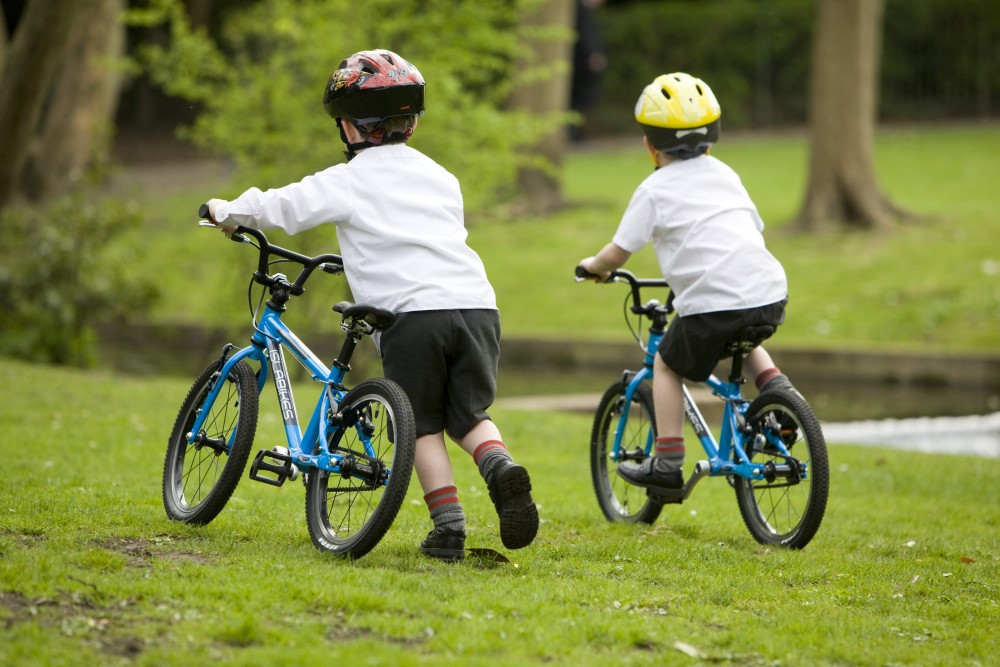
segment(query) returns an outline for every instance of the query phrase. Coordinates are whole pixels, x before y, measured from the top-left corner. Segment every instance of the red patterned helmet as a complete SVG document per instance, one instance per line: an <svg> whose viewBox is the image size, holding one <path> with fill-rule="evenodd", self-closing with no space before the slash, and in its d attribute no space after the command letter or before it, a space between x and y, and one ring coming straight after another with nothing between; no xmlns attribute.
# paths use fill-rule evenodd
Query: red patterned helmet
<svg viewBox="0 0 1000 667"><path fill-rule="evenodd" d="M339 64L339 68L330 75L324 91L323 102L326 112L335 119L346 118L356 125L363 125L380 121L390 117L422 114L424 110L424 80L416 67L392 51L379 49L363 51L353 54Z"/></svg>

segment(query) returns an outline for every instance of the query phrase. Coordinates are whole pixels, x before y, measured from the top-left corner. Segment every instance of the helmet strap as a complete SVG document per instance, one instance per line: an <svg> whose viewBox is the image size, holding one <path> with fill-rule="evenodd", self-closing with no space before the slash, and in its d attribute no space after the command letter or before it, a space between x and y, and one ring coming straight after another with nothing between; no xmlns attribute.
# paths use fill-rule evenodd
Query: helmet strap
<svg viewBox="0 0 1000 667"><path fill-rule="evenodd" d="M348 161L357 156L358 152L374 145L365 140L353 143L348 138L343 125L344 121L339 116L336 120L339 130L341 142L347 147L343 152ZM366 138L365 133L358 128L359 132Z"/></svg>
<svg viewBox="0 0 1000 667"><path fill-rule="evenodd" d="M344 153L348 161L356 157L359 151L372 147L383 145L387 143L405 143L410 137L412 133L412 128L409 128L405 133L401 132L386 135L382 129L378 130L374 141L371 139L371 135L364 129L355 125L354 126L363 139L359 142L351 143L345 131L340 118L337 119L340 135L340 137L346 148Z"/></svg>

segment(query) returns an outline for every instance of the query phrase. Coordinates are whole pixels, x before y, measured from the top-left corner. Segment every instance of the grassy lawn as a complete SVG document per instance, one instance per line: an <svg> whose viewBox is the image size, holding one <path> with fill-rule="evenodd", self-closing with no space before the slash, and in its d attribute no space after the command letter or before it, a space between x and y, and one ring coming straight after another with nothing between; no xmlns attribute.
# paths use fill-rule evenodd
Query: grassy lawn
<svg viewBox="0 0 1000 667"><path fill-rule="evenodd" d="M498 410L494 414L517 458L531 469L543 524L533 546L507 554L510 564L471 560L451 566L423 558L415 548L430 526L415 480L398 519L377 548L358 562L335 560L313 548L305 528L302 487L295 482L279 490L244 479L226 510L210 526L196 529L168 522L159 497L166 437L188 381L145 379L31 366L0 359L0 383L11 389L0 406L5 432L0 447L5 467L0 483L0 665L261 665L284 664L505 665L545 664L566 665L987 665L1000 649L995 628L1000 619L1000 494L1000 460L926 455L846 446L831 450L831 497L825 521L814 541L800 553L764 548L753 541L742 524L731 490L719 480L705 480L685 505L667 509L653 526L610 525L602 519L591 489L586 450L591 421L587 416ZM502 550L491 503L470 460L455 460L473 546ZM282 431L274 410L264 409L257 447L278 443Z"/></svg>
<svg viewBox="0 0 1000 667"><path fill-rule="evenodd" d="M791 297L787 321L771 346L842 347L1000 353L1000 188L1000 123L957 126L883 129L877 138L876 161L881 186L895 204L923 216L922 222L902 225L890 233L873 234L847 230L808 235L795 234L788 223L801 204L806 179L807 145L801 133L726 136L714 153L739 172L767 223L766 239L789 275ZM651 169L637 141L632 144L574 151L565 164L565 193L572 206L554 216L542 219L470 218L470 241L483 258L498 293L506 336L524 337L622 339L622 287L575 284L570 276L577 260L597 251L612 235L634 187ZM156 276L166 295L153 314L154 320L228 325L247 322L245 288L255 255L193 225L197 204L211 196L233 197L251 183L233 183L223 172L198 176L198 186L178 189L159 182L128 190L146 208L148 224L122 240L119 256L132 272ZM340 282L315 283L303 306L301 321L330 323L327 307L340 298ZM332 229L316 229L284 241L305 253L337 249ZM648 247L631 260L630 267L639 274L654 275L658 269Z"/></svg>
<svg viewBox="0 0 1000 667"><path fill-rule="evenodd" d="M140 378L26 365L0 358L3 475L0 479L0 665L269 665L289 662L424 665L988 665L1000 651L995 628L1000 619L1000 461L844 446L831 449L831 492L826 518L815 540L801 553L765 548L754 542L742 523L731 489L719 480L705 480L683 506L667 508L653 526L610 525L603 519L591 489L587 447L592 419L588 415L496 409L493 413L516 457L531 470L542 522L537 542L501 563L478 558L450 566L421 557L416 547L430 526L416 481L389 535L357 563L336 560L314 549L307 533L301 484L276 489L244 479L226 510L209 526L197 529L168 522L159 497L166 439L191 378ZM788 320L772 345L1000 353L1000 124L881 131L875 153L881 185L895 203L926 218L882 235L843 231L801 236L789 228L805 187L806 144L801 134L727 136L715 153L739 171L767 222L767 243L786 266L792 290ZM633 188L650 170L637 145L576 150L567 159L565 189L572 206L549 219L470 219L470 241L484 259L501 303L505 336L623 340L621 287L574 284L573 265L608 242ZM152 321L247 327L246 282L257 255L193 224L197 205L211 196L235 196L247 185L211 168L182 184L128 180L123 189L146 209L146 223L115 243L116 258L132 275L155 276L164 293ZM502 550L489 497L471 462L455 452L459 491L469 519L469 546ZM340 278L319 277L287 319L292 326L336 330L329 306L342 297ZM281 425L266 389L256 449L284 442ZM279 241L307 254L337 249L331 228ZM648 276L657 270L649 249L634 258L629 268Z"/></svg>

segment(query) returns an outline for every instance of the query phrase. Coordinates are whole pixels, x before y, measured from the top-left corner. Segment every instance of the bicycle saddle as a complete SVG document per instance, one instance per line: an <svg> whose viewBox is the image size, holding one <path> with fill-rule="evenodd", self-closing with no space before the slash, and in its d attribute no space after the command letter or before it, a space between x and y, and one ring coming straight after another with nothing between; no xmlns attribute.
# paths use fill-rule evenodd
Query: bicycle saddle
<svg viewBox="0 0 1000 667"><path fill-rule="evenodd" d="M366 322L376 330L382 331L387 329L393 325L396 319L396 315L392 312L388 310L365 304L352 304L351 302L343 301L332 307L334 311L342 314L344 318L352 318Z"/></svg>
<svg viewBox="0 0 1000 667"><path fill-rule="evenodd" d="M745 328L734 334L729 340L726 345L726 349L733 351L741 351L746 352L758 346L775 332L776 328L770 325L754 325Z"/></svg>

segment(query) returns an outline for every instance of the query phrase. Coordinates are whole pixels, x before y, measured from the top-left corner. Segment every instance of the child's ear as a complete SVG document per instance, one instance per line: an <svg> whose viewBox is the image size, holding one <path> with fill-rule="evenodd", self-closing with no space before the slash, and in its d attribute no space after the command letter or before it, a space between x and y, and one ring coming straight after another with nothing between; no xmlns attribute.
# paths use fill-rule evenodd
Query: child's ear
<svg viewBox="0 0 1000 667"><path fill-rule="evenodd" d="M657 149L653 145L650 141L648 137L644 135L643 138L643 142L648 152L650 158L654 166L654 169L658 169L660 165L657 157L658 153Z"/></svg>

